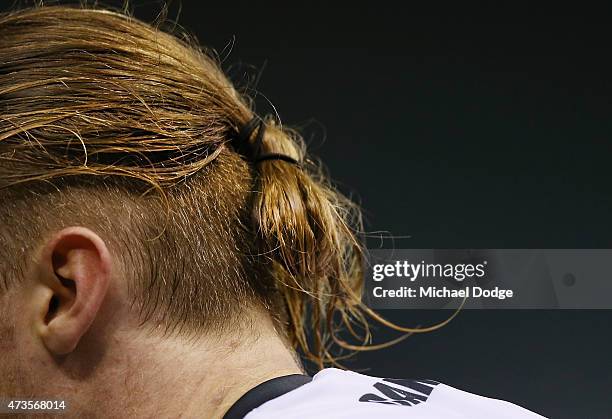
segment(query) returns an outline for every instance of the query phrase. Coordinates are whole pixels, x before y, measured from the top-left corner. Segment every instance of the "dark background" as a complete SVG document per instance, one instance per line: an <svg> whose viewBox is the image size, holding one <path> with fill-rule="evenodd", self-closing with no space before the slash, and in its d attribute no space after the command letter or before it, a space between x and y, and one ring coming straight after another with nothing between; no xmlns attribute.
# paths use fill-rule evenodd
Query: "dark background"
<svg viewBox="0 0 612 419"><path fill-rule="evenodd" d="M271 101L286 125L301 126L313 152L322 158L343 191L354 194L364 207L368 231L387 231L396 236L395 247L420 248L612 248L612 94L610 48L612 31L604 13L583 14L495 8L455 11L441 7L429 13L382 2L346 5L311 2L303 5L289 4L183 1L179 23L197 35L200 42L221 52L225 67L236 82L254 84L266 96L257 96L258 113L272 112ZM392 348L358 356L346 366L376 376L431 378L470 392L505 399L552 418L612 418L612 340L609 329L612 311L478 311L463 311L451 324L436 332L415 336ZM429 324L444 319L446 312L389 311L382 314L403 325ZM136 16L150 21L161 10L160 1L132 1ZM170 4L169 19L177 16L178 2ZM395 335L382 331L376 336L379 342Z"/></svg>
<svg viewBox="0 0 612 419"><path fill-rule="evenodd" d="M589 17L523 13L522 19L500 10L424 13L379 2L341 6L327 2L277 6L257 2L238 7L234 2L223 8L185 1L179 22L196 33L201 42L220 51L234 38L233 50L224 63L238 82L257 76L244 62L262 70L257 87L272 102L285 124L302 126L314 152L322 158L342 189L357 196L364 207L368 231L388 231L396 236L410 235L411 239L396 239L394 246L422 248L608 248L612 247L612 73L610 22ZM466 311L441 331L412 337L391 349L358 355L348 366L371 375L433 378L471 392L506 399L552 418L612 418L612 364L611 311ZM383 314L404 325L429 324L443 319L448 313L392 311ZM260 113L273 111L261 96L257 102ZM378 334L378 342L392 335Z"/></svg>

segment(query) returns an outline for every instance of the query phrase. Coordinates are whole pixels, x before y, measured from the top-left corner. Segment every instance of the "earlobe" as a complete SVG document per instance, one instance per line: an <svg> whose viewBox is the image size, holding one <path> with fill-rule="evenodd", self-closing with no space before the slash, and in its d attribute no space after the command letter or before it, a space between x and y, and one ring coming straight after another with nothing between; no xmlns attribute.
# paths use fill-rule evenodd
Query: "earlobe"
<svg viewBox="0 0 612 419"><path fill-rule="evenodd" d="M37 309L37 328L46 348L54 355L65 355L75 350L84 334L89 330L100 310L106 297L111 278L111 256L106 244L99 236L87 228L79 227L71 227L58 232L44 245L37 263L37 289L34 299Z"/></svg>

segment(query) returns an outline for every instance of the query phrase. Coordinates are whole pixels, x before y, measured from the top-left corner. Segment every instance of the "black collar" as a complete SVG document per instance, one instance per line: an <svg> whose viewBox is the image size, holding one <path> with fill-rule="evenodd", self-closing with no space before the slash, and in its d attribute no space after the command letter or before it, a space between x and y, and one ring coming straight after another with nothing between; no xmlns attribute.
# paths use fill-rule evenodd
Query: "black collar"
<svg viewBox="0 0 612 419"><path fill-rule="evenodd" d="M235 403L231 407L224 416L223 419L242 419L250 412L254 409L271 400L281 396L306 384L312 381L312 377L306 375L294 374L275 378L263 382L247 392Z"/></svg>

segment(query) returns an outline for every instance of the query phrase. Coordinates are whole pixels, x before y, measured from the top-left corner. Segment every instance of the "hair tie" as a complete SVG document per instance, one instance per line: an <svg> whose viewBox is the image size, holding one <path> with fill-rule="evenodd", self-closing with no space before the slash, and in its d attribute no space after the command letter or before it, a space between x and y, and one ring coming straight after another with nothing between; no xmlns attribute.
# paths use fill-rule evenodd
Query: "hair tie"
<svg viewBox="0 0 612 419"><path fill-rule="evenodd" d="M301 165L299 161L288 155L279 153L262 153L263 143L266 126L264 121L257 116L255 116L242 127L235 138L234 148L240 153L246 156L255 164L265 161L274 160L281 160L299 166ZM256 139L251 143L251 138L256 130Z"/></svg>

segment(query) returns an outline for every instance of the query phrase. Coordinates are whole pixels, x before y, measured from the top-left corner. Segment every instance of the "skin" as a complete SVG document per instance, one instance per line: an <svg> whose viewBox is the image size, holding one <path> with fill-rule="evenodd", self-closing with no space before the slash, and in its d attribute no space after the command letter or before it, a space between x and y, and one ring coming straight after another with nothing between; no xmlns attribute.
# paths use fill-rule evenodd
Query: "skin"
<svg viewBox="0 0 612 419"><path fill-rule="evenodd" d="M263 312L253 309L249 318L249 326L230 335L199 336L196 340L164 335L141 326L129 306L124 271L105 243L95 232L83 227L72 227L57 232L40 244L39 250L29 263L22 281L0 297L0 399L20 399L27 398L65 400L70 409L62 416L83 418L110 417L184 417L222 418L229 407L247 391L262 382L275 377L302 372L292 350L288 348L275 331L271 319Z"/></svg>

